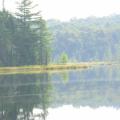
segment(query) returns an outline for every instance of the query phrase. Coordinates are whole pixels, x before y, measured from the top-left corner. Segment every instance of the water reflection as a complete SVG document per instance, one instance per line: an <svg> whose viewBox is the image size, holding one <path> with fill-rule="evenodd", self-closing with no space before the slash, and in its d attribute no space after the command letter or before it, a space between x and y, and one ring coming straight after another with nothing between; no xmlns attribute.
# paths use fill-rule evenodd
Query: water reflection
<svg viewBox="0 0 120 120"><path fill-rule="evenodd" d="M57 115L55 111L59 109L59 107L63 106L64 105L70 105L74 106L73 110L73 112L75 108L78 109L85 108L83 107L89 106L90 109L95 109L103 106L109 109L109 108L113 107L119 109L120 107L120 71L119 67L103 67L99 68L89 69L84 70L74 71L66 71L62 73L58 73L50 74L46 73L42 74L33 74L29 75L25 74L17 75L0 75L0 120L51 120L54 118L50 117L52 114ZM65 109L64 107L60 112L64 111ZM60 114L59 113L58 118L60 118ZM69 106L68 109L70 109Z"/></svg>
<svg viewBox="0 0 120 120"><path fill-rule="evenodd" d="M32 120L35 118L37 118L45 120L46 118L47 113L47 109L46 108L48 107L50 100L50 89L52 88L48 74L42 74L40 75L18 75L4 76L0 76L0 119L3 120ZM34 108L38 108L42 110L40 113L34 116L33 114L33 110Z"/></svg>
<svg viewBox="0 0 120 120"><path fill-rule="evenodd" d="M64 79L58 74L54 74L53 77L55 90L56 94L54 97L54 106L68 105L70 104L76 107L83 106L89 106L93 108L95 108L101 106L114 106L115 108L119 108L120 106L120 69L116 67L115 68L109 67L102 67L100 68L92 69L76 71L70 71L69 74L69 81L65 84L63 83ZM59 98L60 95L60 100Z"/></svg>

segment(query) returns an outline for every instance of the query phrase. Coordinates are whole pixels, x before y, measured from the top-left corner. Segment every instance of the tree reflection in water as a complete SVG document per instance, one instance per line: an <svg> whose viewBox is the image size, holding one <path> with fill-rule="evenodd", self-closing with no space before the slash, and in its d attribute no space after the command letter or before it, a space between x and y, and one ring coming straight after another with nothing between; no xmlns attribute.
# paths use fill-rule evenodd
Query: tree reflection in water
<svg viewBox="0 0 120 120"><path fill-rule="evenodd" d="M0 75L0 120L44 120L48 119L51 114L51 113L48 108L52 108L60 109L58 108L64 105L71 105L78 108L78 107L82 106L83 107L88 106L92 108L97 108L102 106L120 108L120 68L114 67L98 67L100 68L82 70L78 71L68 71L68 73L64 71L64 73L58 72L57 72L53 74L51 72L51 77L50 79L50 75L46 73L42 74L22 75ZM57 116L57 112L53 112L53 116ZM58 119L60 119L59 115L58 114ZM49 114L48 116L48 112L49 110ZM62 112L61 109L60 112Z"/></svg>
<svg viewBox="0 0 120 120"><path fill-rule="evenodd" d="M16 75L0 76L0 120L33 120L36 118L38 118L40 120L45 120L48 113L47 110L48 107L50 102L50 96L51 82L47 73L43 74L35 75ZM35 108L38 108L40 112L36 114L33 113L33 112Z"/></svg>

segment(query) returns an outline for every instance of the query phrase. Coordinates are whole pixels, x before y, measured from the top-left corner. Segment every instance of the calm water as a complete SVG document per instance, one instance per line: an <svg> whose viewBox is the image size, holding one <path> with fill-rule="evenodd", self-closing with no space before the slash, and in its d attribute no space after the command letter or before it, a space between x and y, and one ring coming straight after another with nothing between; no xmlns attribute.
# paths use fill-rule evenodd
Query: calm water
<svg viewBox="0 0 120 120"><path fill-rule="evenodd" d="M120 120L120 67L103 67L99 68L86 69L77 71L70 71L58 72L50 74L46 73L42 74L33 74L29 75L25 74L17 75L0 75L0 120L81 120L79 119L86 120Z"/></svg>

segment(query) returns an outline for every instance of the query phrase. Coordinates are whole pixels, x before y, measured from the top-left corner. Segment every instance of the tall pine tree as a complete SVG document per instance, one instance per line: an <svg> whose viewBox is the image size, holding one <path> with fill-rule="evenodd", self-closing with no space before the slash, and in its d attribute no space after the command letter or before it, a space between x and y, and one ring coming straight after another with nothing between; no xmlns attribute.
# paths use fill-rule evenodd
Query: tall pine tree
<svg viewBox="0 0 120 120"><path fill-rule="evenodd" d="M50 47L52 40L52 36L50 32L47 27L46 22L46 21L41 18L38 22L37 27L38 25L37 34L39 39L37 41L36 50L37 64L46 65L50 62L51 50L51 45Z"/></svg>
<svg viewBox="0 0 120 120"><path fill-rule="evenodd" d="M34 17L38 16L39 14L39 12L35 13L32 13L34 6L32 6L32 2L29 0L22 0L18 5L18 12L16 14L17 17L19 22L18 23L18 27L19 33L17 34L17 38L15 39L17 39L16 43L18 56L17 59L18 57L18 65L27 65L34 64L36 63L35 52L35 48L34 50L37 37L36 39L35 35L36 36L31 27L32 27L32 25Z"/></svg>
<svg viewBox="0 0 120 120"><path fill-rule="evenodd" d="M33 3L29 0L22 0L19 4L18 9L18 13L17 11L16 15L19 21L18 27L19 31L20 32L18 36L19 36L17 41L18 53L18 60L20 65L40 64L44 64L44 65L48 64L49 58L49 53L50 49L49 48L51 39L51 35L50 35L46 26L46 24L45 20L43 20L40 14L40 11L36 12L34 12L37 5L33 5Z"/></svg>

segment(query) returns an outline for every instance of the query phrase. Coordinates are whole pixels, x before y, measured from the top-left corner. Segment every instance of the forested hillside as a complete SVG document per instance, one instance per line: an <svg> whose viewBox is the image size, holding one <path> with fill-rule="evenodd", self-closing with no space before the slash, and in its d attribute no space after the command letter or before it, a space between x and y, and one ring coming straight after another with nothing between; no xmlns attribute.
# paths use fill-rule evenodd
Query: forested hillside
<svg viewBox="0 0 120 120"><path fill-rule="evenodd" d="M70 61L79 61L77 62L84 61L89 61L102 60L102 61L106 60L110 61L111 60L119 60L120 58L120 15L115 15L113 16L106 17L100 18L90 17L86 19L73 19L68 22L61 22L57 20L48 20L48 24L51 31L53 32L54 36L54 40L53 49L54 47L53 54L53 60L57 62L63 52L67 54Z"/></svg>

